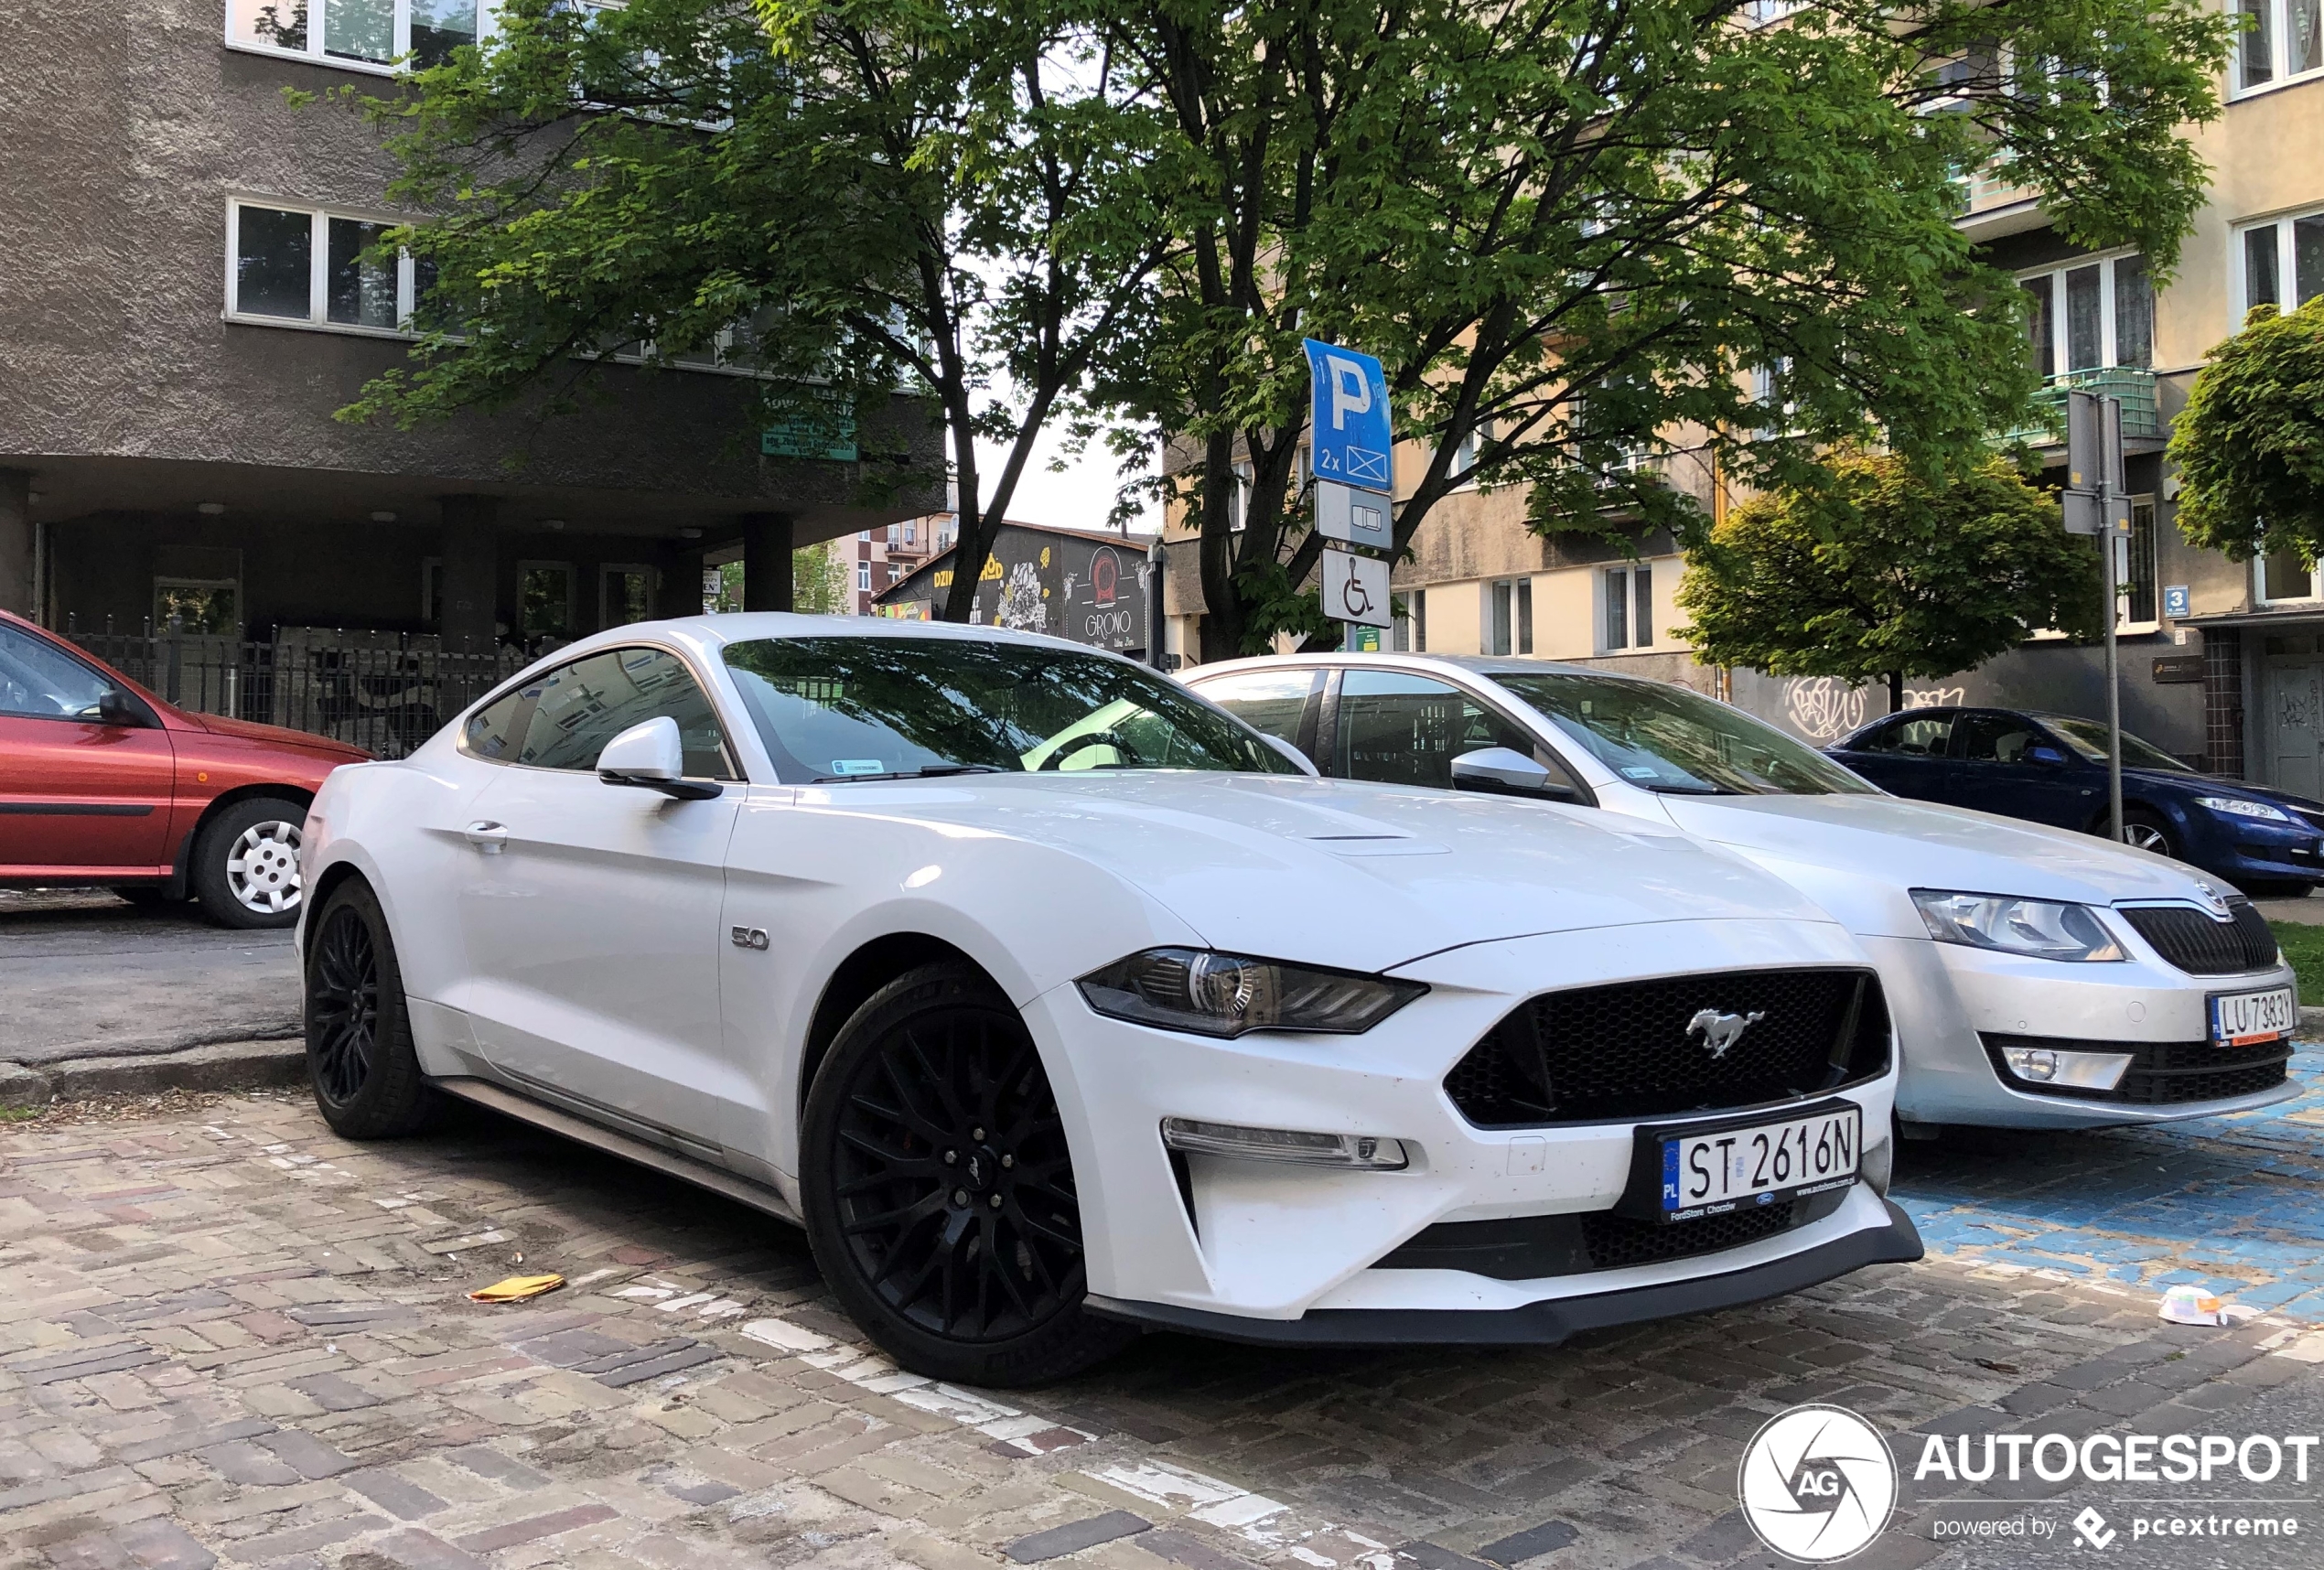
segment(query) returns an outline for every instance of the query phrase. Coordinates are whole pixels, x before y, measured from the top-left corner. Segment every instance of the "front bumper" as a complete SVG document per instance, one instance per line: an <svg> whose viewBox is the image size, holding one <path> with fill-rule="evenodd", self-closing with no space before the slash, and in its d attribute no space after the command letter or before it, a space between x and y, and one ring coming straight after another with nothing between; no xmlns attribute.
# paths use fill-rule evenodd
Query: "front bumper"
<svg viewBox="0 0 2324 1570"><path fill-rule="evenodd" d="M1210 1040L1096 1016L1071 985L1038 996L1023 1010L1057 1091L1073 1155L1092 1297L1114 1312L1292 1325L1316 1311L1428 1314L1617 1299L1637 1290L1684 1312L1682 1284L1805 1261L1752 1279L1779 1282L1750 1296L1784 1291L1895 1253L1894 1220L1869 1183L1860 1183L1832 1211L1741 1246L1627 1267L1512 1282L1456 1270L1372 1268L1383 1258L1435 1223L1609 1211L1629 1185L1637 1122L1479 1129L1461 1117L1442 1087L1446 1072L1522 998L1543 992L1673 974L1674 952L1701 971L1863 965L1862 951L1835 925L1781 920L1718 920L1593 930L1469 945L1397 970L1432 991L1361 1037L1259 1033L1231 1041ZM1404 1140L1411 1161L1403 1171L1349 1171L1166 1151L1158 1125L1167 1117ZM1867 1177L1886 1172L1894 1072L1833 1094L1862 1108Z"/></svg>
<svg viewBox="0 0 2324 1570"><path fill-rule="evenodd" d="M2046 1094L2004 1083L1981 1037L2050 1038L2068 1049L2200 1041L2209 1038L2209 998L2216 994L2294 984L2288 964L2239 975L2193 976L2164 962L2121 920L2109 917L2109 925L2134 957L2126 962L2078 964L2013 956L1919 938L1859 938L1877 962L1897 1026L1903 1063L1896 1097L1897 1113L1904 1122L2048 1129L2066 1129L2183 1121L2254 1110L2298 1094L2296 1081L2223 1100L2152 1104Z"/></svg>
<svg viewBox="0 0 2324 1570"><path fill-rule="evenodd" d="M2184 812L2185 861L2233 882L2324 882L2324 837L2316 827L2306 823L2282 824L2258 820L2233 819L2191 806Z"/></svg>
<svg viewBox="0 0 2324 1570"><path fill-rule="evenodd" d="M1923 1257L1923 1245L1909 1216L1891 1201L1877 1200L1887 1213L1887 1225L1859 1228L1813 1247L1721 1273L1657 1285L1583 1293L1501 1308L1443 1309L1318 1307L1293 1321L1272 1320L1092 1296L1084 1305L1097 1314L1159 1328L1187 1331L1245 1343L1337 1347L1436 1344L1555 1346L1579 1333L1733 1307L1796 1292L1874 1264L1914 1262Z"/></svg>

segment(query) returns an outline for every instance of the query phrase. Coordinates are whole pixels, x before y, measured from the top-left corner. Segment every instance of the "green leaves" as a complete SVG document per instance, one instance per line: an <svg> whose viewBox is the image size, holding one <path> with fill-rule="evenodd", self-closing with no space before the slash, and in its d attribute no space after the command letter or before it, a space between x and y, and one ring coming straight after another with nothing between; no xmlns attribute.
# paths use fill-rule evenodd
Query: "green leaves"
<svg viewBox="0 0 2324 1570"><path fill-rule="evenodd" d="M2271 305L2253 308L2241 331L2216 348L2194 381L2186 407L2178 418L2168 456L2179 468L2183 482L2177 517L2181 532L2197 546L2224 551L2235 561L2289 550L2310 561L2324 554L2324 296L2286 315Z"/></svg>
<svg viewBox="0 0 2324 1570"><path fill-rule="evenodd" d="M1694 556L1677 597L1693 624L1678 630L1704 662L1744 666L1782 675L1830 675L1854 682L1880 675L1936 676L1975 668L2044 628L2088 637L2103 631L2099 560L2089 541L2064 533L2058 504L1999 457L1932 480L1896 456L1854 453L1834 459L1822 486L1757 497L1732 511Z"/></svg>

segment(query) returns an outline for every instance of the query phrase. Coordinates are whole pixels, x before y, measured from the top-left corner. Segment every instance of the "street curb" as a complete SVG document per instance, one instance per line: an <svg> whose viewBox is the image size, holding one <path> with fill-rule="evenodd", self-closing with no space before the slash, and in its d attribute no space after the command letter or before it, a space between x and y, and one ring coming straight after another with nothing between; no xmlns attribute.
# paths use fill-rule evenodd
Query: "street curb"
<svg viewBox="0 0 2324 1570"><path fill-rule="evenodd" d="M2300 1038L2314 1039L2324 1035L2324 1006L2311 1005L2300 1005L2299 1010L2299 1028L2297 1034Z"/></svg>
<svg viewBox="0 0 2324 1570"><path fill-rule="evenodd" d="M306 1052L301 1041L244 1041L206 1045L168 1053L88 1057L42 1064L36 1068L0 1061L0 1108L37 1109L52 1103L108 1095L148 1094L169 1090L221 1091L298 1085L307 1082Z"/></svg>

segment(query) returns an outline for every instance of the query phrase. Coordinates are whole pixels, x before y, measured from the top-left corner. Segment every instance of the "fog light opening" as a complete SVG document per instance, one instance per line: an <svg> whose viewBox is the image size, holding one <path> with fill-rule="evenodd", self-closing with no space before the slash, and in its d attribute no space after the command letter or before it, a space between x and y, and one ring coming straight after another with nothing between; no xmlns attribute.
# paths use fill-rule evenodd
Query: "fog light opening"
<svg viewBox="0 0 2324 1570"><path fill-rule="evenodd" d="M1170 1150L1232 1157L1371 1170L1402 1170L1409 1165L1408 1156L1402 1140L1367 1134L1329 1134L1243 1126L1169 1116L1162 1121L1163 1142Z"/></svg>
<svg viewBox="0 0 2324 1570"><path fill-rule="evenodd" d="M2134 1059L2131 1054L2079 1051L2024 1047L2002 1048L2002 1056L2012 1076L2028 1084L2094 1091L2111 1091L2117 1087Z"/></svg>

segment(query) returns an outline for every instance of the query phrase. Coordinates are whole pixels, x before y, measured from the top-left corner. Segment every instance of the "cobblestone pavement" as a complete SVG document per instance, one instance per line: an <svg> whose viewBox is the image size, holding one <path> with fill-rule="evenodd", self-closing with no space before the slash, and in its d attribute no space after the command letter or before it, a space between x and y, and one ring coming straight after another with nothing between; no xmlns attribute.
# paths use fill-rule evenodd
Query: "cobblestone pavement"
<svg viewBox="0 0 2324 1570"><path fill-rule="evenodd" d="M1026 1395L958 1391L895 1371L829 1306L800 1235L742 1209L478 1113L423 1139L358 1146L333 1138L303 1098L247 1095L135 1116L0 1125L0 1568L200 1570L215 1563L311 1570L443 1570L477 1566L989 1570L1059 1559L1078 1570L1501 1570L1766 1562L1734 1506L1740 1447L1769 1415L1806 1400L1844 1403L1889 1431L1909 1474L1927 1432L2218 1431L2264 1391L2311 1388L2324 1336L2276 1317L2215 1331L2159 1325L2146 1293L1943 1259L1869 1272L1780 1302L1541 1350L1282 1353L1157 1335L1082 1381ZM1904 1521L1854 1564L1881 1570L1946 1554L1909 1483ZM521 1267L566 1273L569 1288L526 1305L483 1307L463 1294ZM2071 1515L2071 1489L2034 1482L1985 1490L2003 1508Z"/></svg>
<svg viewBox="0 0 2324 1570"><path fill-rule="evenodd" d="M2123 1284L2150 1296L2184 1282L2303 1322L2324 1322L2324 1205L2317 1201L2324 1174L2324 1049L2308 1043L2292 1066L2305 1091L2297 1099L2238 1117L2130 1130L2050 1134L1955 1129L1936 1145L1905 1145L1895 1195L1917 1223L1931 1252L1981 1264L2056 1271L2082 1280Z"/></svg>

